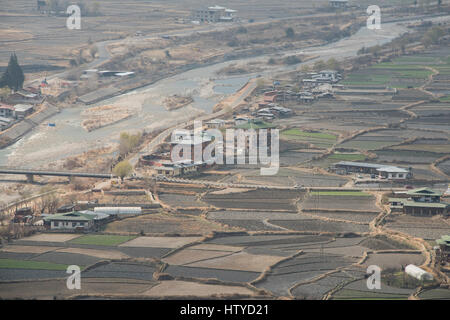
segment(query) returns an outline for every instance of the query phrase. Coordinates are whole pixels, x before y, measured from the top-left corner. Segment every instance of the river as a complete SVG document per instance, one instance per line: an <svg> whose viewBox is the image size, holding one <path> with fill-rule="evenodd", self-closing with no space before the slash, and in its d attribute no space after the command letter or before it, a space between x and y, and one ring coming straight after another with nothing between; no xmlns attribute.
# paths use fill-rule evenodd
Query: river
<svg viewBox="0 0 450 320"><path fill-rule="evenodd" d="M20 141L0 151L0 165L5 165L35 168L45 167L51 163L93 149L117 144L120 132L142 130L150 131L165 128L183 120L187 120L196 115L212 112L213 106L226 96L238 90L251 78L257 75L253 73L237 76L217 76L216 71L235 63L258 62L265 62L274 54L225 62L195 69L161 80L151 85L136 90L101 102L96 105L113 104L136 108L137 113L131 117L109 126L90 132L85 131L81 125L82 118L81 113L86 107L78 107L64 109L24 136ZM303 53L310 55L318 55L318 59L326 60L332 57L340 59L356 56L358 49L386 43L409 30L403 23L384 23L381 30L368 30L365 26L352 36L327 45L283 52L277 56ZM166 96L174 94L184 95L191 94L195 101L191 104L178 110L167 111L163 105L163 101ZM269 67L264 71L257 74L270 77L281 71L294 70L300 65ZM436 18L430 18L430 20L448 20L449 16ZM47 123L55 123L55 127L50 127Z"/></svg>

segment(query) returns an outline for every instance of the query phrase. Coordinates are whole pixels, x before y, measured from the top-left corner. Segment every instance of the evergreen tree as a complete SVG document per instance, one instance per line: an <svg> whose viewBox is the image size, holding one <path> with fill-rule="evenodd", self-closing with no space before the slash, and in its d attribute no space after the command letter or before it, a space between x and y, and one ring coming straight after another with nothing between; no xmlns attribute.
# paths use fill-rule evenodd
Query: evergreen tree
<svg viewBox="0 0 450 320"><path fill-rule="evenodd" d="M22 88L25 79L24 74L21 67L19 66L17 57L15 53L11 55L10 60L8 64L8 66L5 72L2 76L0 80L0 86L2 86L6 85L10 88L16 91Z"/></svg>

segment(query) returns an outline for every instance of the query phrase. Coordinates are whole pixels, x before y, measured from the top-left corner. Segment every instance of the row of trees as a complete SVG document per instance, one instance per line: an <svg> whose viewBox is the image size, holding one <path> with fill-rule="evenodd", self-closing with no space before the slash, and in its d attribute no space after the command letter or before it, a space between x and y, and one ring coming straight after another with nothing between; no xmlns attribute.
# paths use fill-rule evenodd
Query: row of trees
<svg viewBox="0 0 450 320"><path fill-rule="evenodd" d="M0 79L0 88L7 86L11 89L16 91L22 88L25 78L23 71L18 62L17 56L14 52L10 58L7 68Z"/></svg>

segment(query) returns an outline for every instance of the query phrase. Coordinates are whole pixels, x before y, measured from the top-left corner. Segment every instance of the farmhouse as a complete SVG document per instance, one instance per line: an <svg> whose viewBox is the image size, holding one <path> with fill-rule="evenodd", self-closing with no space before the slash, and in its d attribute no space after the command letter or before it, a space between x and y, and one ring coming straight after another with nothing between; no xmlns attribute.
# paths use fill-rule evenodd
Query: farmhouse
<svg viewBox="0 0 450 320"><path fill-rule="evenodd" d="M412 177L412 171L406 169L393 166L389 166L385 165L368 163L358 162L342 161L335 164L336 169L338 169L347 173L354 173L375 174L384 179L399 180L408 179Z"/></svg>
<svg viewBox="0 0 450 320"><path fill-rule="evenodd" d="M91 211L75 211L71 212L46 216L44 219L45 224L52 230L90 230L101 223L106 222L109 217L109 215L103 213L101 214L95 213Z"/></svg>
<svg viewBox="0 0 450 320"><path fill-rule="evenodd" d="M337 71L333 70L321 70L317 75L313 75L312 78L314 80L321 83L335 83L341 80L342 79L340 74Z"/></svg>
<svg viewBox="0 0 450 320"><path fill-rule="evenodd" d="M387 167L382 167L377 169L381 178L388 179L407 179L409 172L410 171L405 169L392 166L385 166Z"/></svg>
<svg viewBox="0 0 450 320"><path fill-rule="evenodd" d="M33 112L33 106L29 104L18 104L14 106L14 114L17 119L22 119L29 115Z"/></svg>
<svg viewBox="0 0 450 320"><path fill-rule="evenodd" d="M192 11L191 18L194 21L211 23L224 22L232 22L236 20L235 14L237 11L235 10L215 5L217 6L212 6L205 9L200 9Z"/></svg>
<svg viewBox="0 0 450 320"><path fill-rule="evenodd" d="M0 116L3 117L11 118L14 117L14 107L10 105L4 104L0 104Z"/></svg>
<svg viewBox="0 0 450 320"><path fill-rule="evenodd" d="M10 95L6 98L6 102L13 105L18 104L32 104L34 105L42 103L44 99L40 94L32 93L25 90L20 90Z"/></svg>
<svg viewBox="0 0 450 320"><path fill-rule="evenodd" d="M166 176L175 176L186 175L190 174L197 173L201 167L203 167L204 163L194 163L186 161L187 162L176 162L166 161L154 166L153 168L158 174Z"/></svg>
<svg viewBox="0 0 450 320"><path fill-rule="evenodd" d="M450 208L450 204L441 202L442 193L428 188L421 188L419 189L411 190L405 193L408 198L390 198L389 201L392 211L403 211L403 213L407 214L424 216L441 215L448 215Z"/></svg>

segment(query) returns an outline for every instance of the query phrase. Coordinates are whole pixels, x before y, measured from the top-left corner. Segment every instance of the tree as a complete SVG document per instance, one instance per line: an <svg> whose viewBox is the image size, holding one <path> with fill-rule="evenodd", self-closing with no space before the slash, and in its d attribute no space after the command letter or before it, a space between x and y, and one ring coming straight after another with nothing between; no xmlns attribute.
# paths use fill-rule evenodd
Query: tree
<svg viewBox="0 0 450 320"><path fill-rule="evenodd" d="M119 150L120 155L123 156L127 154L134 148L137 146L141 139L142 135L141 133L138 133L134 135L131 135L126 132L122 132L120 135Z"/></svg>
<svg viewBox="0 0 450 320"><path fill-rule="evenodd" d="M324 69L327 68L327 64L322 60L318 60L320 61L315 62L313 68L315 71L319 71Z"/></svg>
<svg viewBox="0 0 450 320"><path fill-rule="evenodd" d="M119 162L113 169L113 173L117 176L121 178L121 180L122 180L131 173L133 169L130 163L126 160Z"/></svg>
<svg viewBox="0 0 450 320"><path fill-rule="evenodd" d="M445 31L442 29L438 27L432 27L426 32L421 41L424 46L427 47L428 47L433 44L437 44L439 43L439 39L444 35L445 35Z"/></svg>
<svg viewBox="0 0 450 320"><path fill-rule="evenodd" d="M330 58L326 63L328 68L334 70L340 70L340 66L339 62L335 59L334 58Z"/></svg>
<svg viewBox="0 0 450 320"><path fill-rule="evenodd" d="M22 69L18 63L17 55L13 53L10 58L7 69L2 76L0 80L0 86L7 86L12 89L16 91L22 88L25 78Z"/></svg>
<svg viewBox="0 0 450 320"><path fill-rule="evenodd" d="M285 32L287 37L289 38L293 38L295 35L295 33L292 27L290 27L286 29Z"/></svg>

